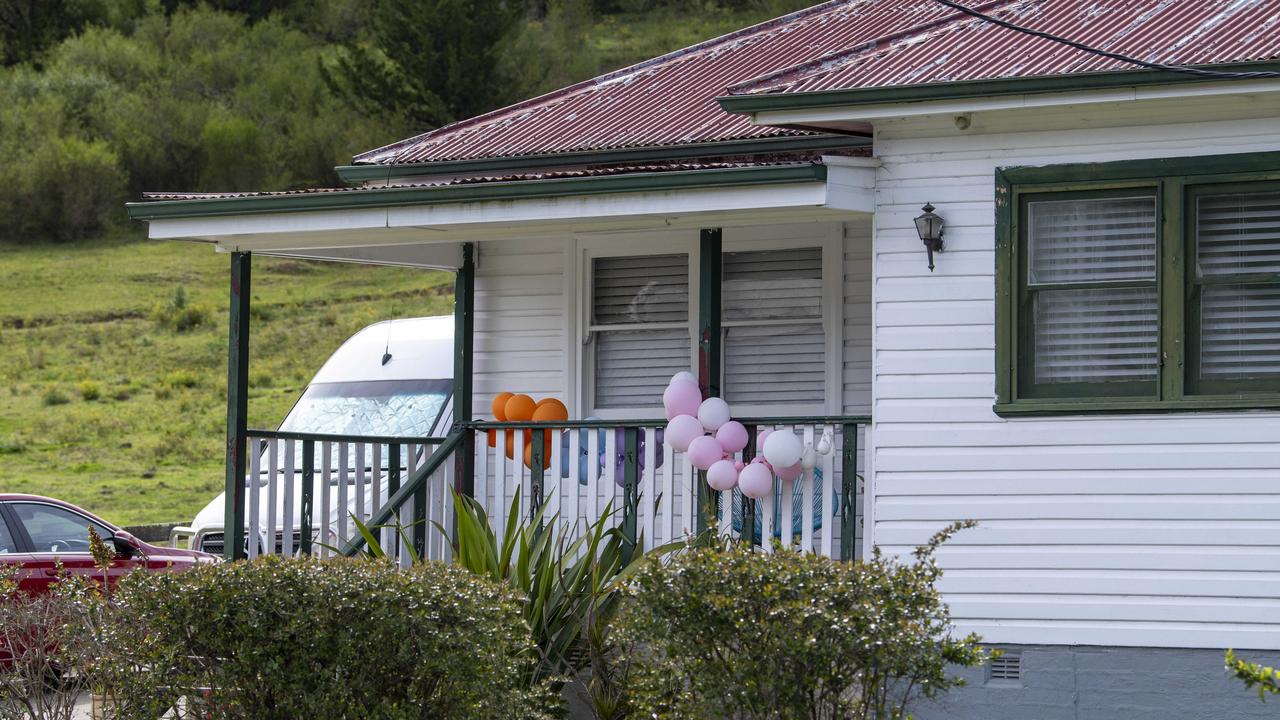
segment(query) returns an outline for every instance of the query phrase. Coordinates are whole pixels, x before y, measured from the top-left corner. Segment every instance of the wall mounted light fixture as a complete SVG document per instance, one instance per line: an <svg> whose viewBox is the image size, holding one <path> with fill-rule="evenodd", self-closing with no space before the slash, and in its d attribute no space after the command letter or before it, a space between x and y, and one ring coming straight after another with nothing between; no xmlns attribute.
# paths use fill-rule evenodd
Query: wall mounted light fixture
<svg viewBox="0 0 1280 720"><path fill-rule="evenodd" d="M928 265L930 272L934 271L935 266L933 257L935 252L940 253L944 250L943 238L944 222L942 218L934 213L935 208L927 202L922 208L923 214L914 219L918 235L925 246L928 254Z"/></svg>

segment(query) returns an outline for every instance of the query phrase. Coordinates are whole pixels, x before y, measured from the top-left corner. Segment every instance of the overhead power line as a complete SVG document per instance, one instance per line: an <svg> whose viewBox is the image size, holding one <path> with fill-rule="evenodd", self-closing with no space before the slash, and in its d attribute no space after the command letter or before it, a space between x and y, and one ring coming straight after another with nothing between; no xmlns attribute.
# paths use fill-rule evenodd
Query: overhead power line
<svg viewBox="0 0 1280 720"><path fill-rule="evenodd" d="M953 0L933 0L936 2L965 14L1013 31L1048 40L1085 52L1149 69L1166 71L1208 78L1235 80L1260 79L1280 79L1280 72L1270 71L1223 71L1151 62L1094 47L1083 43L1000 19L966 6Z"/></svg>

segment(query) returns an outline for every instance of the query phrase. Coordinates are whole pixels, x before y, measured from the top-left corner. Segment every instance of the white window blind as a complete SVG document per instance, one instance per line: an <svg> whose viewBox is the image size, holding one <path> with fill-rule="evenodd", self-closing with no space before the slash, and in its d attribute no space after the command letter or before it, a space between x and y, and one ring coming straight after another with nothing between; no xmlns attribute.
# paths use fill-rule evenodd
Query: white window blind
<svg viewBox="0 0 1280 720"><path fill-rule="evenodd" d="M1233 380L1280 377L1280 283L1275 277L1280 271L1280 192L1203 195L1197 198L1196 217L1196 237L1198 280L1202 285L1200 292L1200 377L1207 380Z"/></svg>
<svg viewBox="0 0 1280 720"><path fill-rule="evenodd" d="M1103 197L1029 202L1027 206L1028 242L1028 290L1031 307L1035 378L1036 384L1150 381L1156 377L1159 329L1156 278L1157 217L1155 196Z"/></svg>
<svg viewBox="0 0 1280 720"><path fill-rule="evenodd" d="M661 403L662 393L673 373L691 368L691 349L688 325L689 309L688 255L672 255L595 258L592 262L592 297L591 338L594 345L594 407L603 409L652 407Z"/></svg>
<svg viewBox="0 0 1280 720"><path fill-rule="evenodd" d="M724 397L731 403L773 405L821 404L825 395L825 341L822 311L822 249L815 247L726 253L723 258L722 310L724 375L722 384Z"/></svg>

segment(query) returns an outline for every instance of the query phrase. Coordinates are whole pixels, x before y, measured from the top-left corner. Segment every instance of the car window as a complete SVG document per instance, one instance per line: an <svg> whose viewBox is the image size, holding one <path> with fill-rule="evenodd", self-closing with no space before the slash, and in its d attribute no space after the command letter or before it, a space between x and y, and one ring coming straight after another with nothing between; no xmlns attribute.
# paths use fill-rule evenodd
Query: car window
<svg viewBox="0 0 1280 720"><path fill-rule="evenodd" d="M0 554L10 554L18 552L16 540L10 531L3 517L0 517Z"/></svg>
<svg viewBox="0 0 1280 720"><path fill-rule="evenodd" d="M55 506L32 503L15 503L10 506L27 532L34 552L89 552L88 529L91 525L104 540L114 534L105 527L78 514Z"/></svg>

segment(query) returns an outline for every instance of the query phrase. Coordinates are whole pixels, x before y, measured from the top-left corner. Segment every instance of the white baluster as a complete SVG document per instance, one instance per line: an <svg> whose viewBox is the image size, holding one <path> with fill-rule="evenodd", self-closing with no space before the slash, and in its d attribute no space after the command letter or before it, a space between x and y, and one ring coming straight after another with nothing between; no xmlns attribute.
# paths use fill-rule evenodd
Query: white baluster
<svg viewBox="0 0 1280 720"><path fill-rule="evenodd" d="M813 513L815 482L813 470L806 470L799 481L803 483L802 489L801 532L801 549L806 552L812 552L814 548L813 537L814 518ZM815 441L813 425L806 425L803 430L802 447L812 446Z"/></svg>
<svg viewBox="0 0 1280 720"><path fill-rule="evenodd" d="M292 557L294 549L293 542L294 508L294 490L298 482L295 463L296 444L295 440L286 440L285 445L285 465L283 477L282 488L284 494L281 520L281 554L286 557Z"/></svg>
<svg viewBox="0 0 1280 720"><path fill-rule="evenodd" d="M319 486L319 517L317 524L320 545L318 549L320 557L329 557L333 552L324 546L336 544L335 529L330 520L330 515L332 511L332 457L333 447L331 442L325 441L320 444L322 453L321 462L322 471Z"/></svg>
<svg viewBox="0 0 1280 720"><path fill-rule="evenodd" d="M340 549L350 540L350 502L349 493L350 467L349 444L345 441L339 443L337 501L335 511L337 518L337 541L333 544Z"/></svg>
<svg viewBox="0 0 1280 720"><path fill-rule="evenodd" d="M260 524L261 484L261 449L259 441L250 437L246 443L246 447L249 454L250 466L247 489L249 506L246 533L246 539L248 546L247 556L251 559L258 557L258 543L254 541ZM224 528L224 544L231 542L231 528Z"/></svg>
<svg viewBox="0 0 1280 720"><path fill-rule="evenodd" d="M822 511L822 526L819 552L824 556L833 557L833 549L835 534L835 517L834 500L835 494L838 490L837 480L834 469L834 460L835 452L817 455L818 465L822 470L823 476L822 499L821 503ZM831 430L832 425L824 426L824 432Z"/></svg>
<svg viewBox="0 0 1280 720"><path fill-rule="evenodd" d="M269 442L269 458L267 501L267 514L262 541L264 545L263 551L267 554L275 554L274 542L278 504L279 462L279 445L281 441L272 438Z"/></svg>

